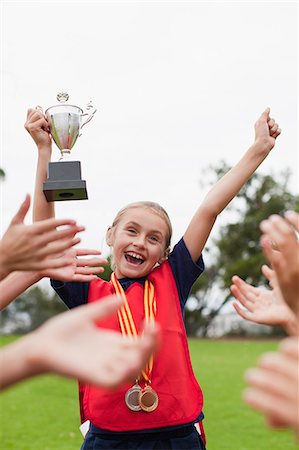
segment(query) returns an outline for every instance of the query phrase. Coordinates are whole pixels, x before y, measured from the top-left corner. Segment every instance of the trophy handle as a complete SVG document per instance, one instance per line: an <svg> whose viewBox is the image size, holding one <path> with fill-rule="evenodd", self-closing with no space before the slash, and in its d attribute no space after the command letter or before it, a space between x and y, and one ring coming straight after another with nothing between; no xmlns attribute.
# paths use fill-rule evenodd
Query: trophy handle
<svg viewBox="0 0 299 450"><path fill-rule="evenodd" d="M97 110L92 106L91 101L87 106L86 110L92 110L89 112L87 112L83 114L81 114L81 117L88 116L86 120L82 123L81 128L82 129L84 125L86 125L93 117Z"/></svg>

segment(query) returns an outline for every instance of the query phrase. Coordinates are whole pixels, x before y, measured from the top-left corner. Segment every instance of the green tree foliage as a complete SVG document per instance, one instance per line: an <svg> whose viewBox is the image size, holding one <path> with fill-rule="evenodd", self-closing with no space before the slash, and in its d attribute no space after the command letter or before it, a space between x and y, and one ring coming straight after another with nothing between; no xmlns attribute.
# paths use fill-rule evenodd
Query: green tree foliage
<svg viewBox="0 0 299 450"><path fill-rule="evenodd" d="M272 214L283 214L288 210L294 210L299 211L299 196L294 195L287 190L290 174L288 171L276 176L255 174L238 195L234 210L237 214L237 220L221 228L219 237L214 238L214 243L218 250L217 260L214 265L215 272L219 274L220 286L227 289L231 283L231 277L236 274L255 285L265 284L265 280L261 272L261 266L266 262L260 246L259 241L261 234L259 227L261 221L268 218Z"/></svg>
<svg viewBox="0 0 299 450"><path fill-rule="evenodd" d="M185 320L187 332L192 335L201 328L202 334L206 333L209 323L219 312L223 306L231 297L229 289L232 276L236 274L254 285L267 285L266 281L261 272L261 266L266 262L259 243L261 233L259 227L260 222L273 214L282 214L291 209L299 212L299 197L292 194L288 189L290 172L286 171L279 174L265 175L258 173L254 174L232 203L227 209L225 213L229 218L230 222L222 226L210 245L206 248L204 253L213 259L211 263L207 265L204 275L194 284L191 293L196 300L196 306L194 310L187 310ZM230 169L223 161L219 166L211 167L210 172L216 180ZM213 287L217 284L221 297L211 305L210 300Z"/></svg>
<svg viewBox="0 0 299 450"><path fill-rule="evenodd" d="M104 270L104 272L98 275L99 277L100 278L106 281L110 281L110 279L112 271L111 264L112 266L111 256L111 255L106 258L108 262L109 263L103 266Z"/></svg>
<svg viewBox="0 0 299 450"><path fill-rule="evenodd" d="M68 309L54 292L43 289L37 285L28 290L19 297L0 313L1 315L1 329L3 333L22 334L34 330L48 319L53 316Z"/></svg>
<svg viewBox="0 0 299 450"><path fill-rule="evenodd" d="M5 178L5 172L0 166L0 180L1 180Z"/></svg>

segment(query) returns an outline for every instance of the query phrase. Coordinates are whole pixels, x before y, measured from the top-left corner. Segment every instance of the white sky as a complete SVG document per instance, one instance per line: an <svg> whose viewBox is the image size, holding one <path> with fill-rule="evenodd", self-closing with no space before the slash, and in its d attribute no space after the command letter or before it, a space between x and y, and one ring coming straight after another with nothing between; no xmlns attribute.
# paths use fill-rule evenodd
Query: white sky
<svg viewBox="0 0 299 450"><path fill-rule="evenodd" d="M103 242L106 229L120 208L133 200L156 200L168 210L174 226L174 243L182 234L203 197L199 184L201 169L222 159L233 165L252 142L254 121L268 105L283 131L276 148L260 169L263 173L288 168L293 169L292 190L298 191L297 114L297 2L111 2L2 2L2 166L8 175L2 186L2 233L27 192L33 194L36 153L35 145L23 127L27 109L38 104L46 108L57 103L56 94L63 88L70 93L70 103L84 106L91 98L98 111L93 120L84 129L73 150L73 158L81 160L83 177L87 182L89 201L57 203L57 216L74 218L88 229L82 236L82 245L107 251ZM59 160L59 150L53 145L53 160ZM30 213L26 222L32 221Z"/></svg>

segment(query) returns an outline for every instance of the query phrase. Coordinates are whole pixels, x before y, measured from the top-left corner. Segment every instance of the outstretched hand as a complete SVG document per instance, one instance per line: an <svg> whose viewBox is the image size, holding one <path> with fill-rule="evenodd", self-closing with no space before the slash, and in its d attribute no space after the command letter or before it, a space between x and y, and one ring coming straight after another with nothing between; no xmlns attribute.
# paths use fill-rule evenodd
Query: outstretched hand
<svg viewBox="0 0 299 450"><path fill-rule="evenodd" d="M291 309L298 315L299 313L299 243L295 232L299 232L299 214L293 211L290 211L285 214L285 218L278 215L271 215L268 220L261 222L260 227L263 233L261 240L261 244L265 255L271 265L275 271L278 283L283 295L284 299Z"/></svg>
<svg viewBox="0 0 299 450"><path fill-rule="evenodd" d="M264 414L269 425L276 428L285 427L292 427L299 440L299 424L298 405L299 401L298 392L298 364L299 360L298 347L298 337L293 337L282 341L277 352L269 353L264 354L260 359L257 368L249 369L246 373L245 378L250 387L246 389L243 395L245 402L258 411Z"/></svg>
<svg viewBox="0 0 299 450"><path fill-rule="evenodd" d="M103 273L104 271L103 265L108 264L107 260L102 258L94 257L94 255L101 255L100 251L93 249L88 249L72 248L64 254L70 258L70 262L64 266L56 269L50 269L38 272L41 277L47 277L61 281L75 281L88 282L97 279L97 274ZM78 258L81 256L92 256L89 258Z"/></svg>
<svg viewBox="0 0 299 450"><path fill-rule="evenodd" d="M135 339L124 337L118 332L97 327L96 323L115 314L122 305L122 300L115 296L111 296L99 301L79 307L55 317L44 324L36 333L37 340L36 347L31 363L39 373L47 371L53 371L65 376L79 378L81 382L107 387L115 387L130 379L134 380L144 367L152 352L157 347L158 333L157 325L151 324L146 326L142 335Z"/></svg>
<svg viewBox="0 0 299 450"><path fill-rule="evenodd" d="M16 270L37 271L47 268L55 268L62 267L71 263L71 257L65 252L73 246L80 242L80 239L75 237L77 233L83 231L84 227L78 226L74 220L66 219L50 219L37 222L31 225L25 225L24 220L30 206L30 197L28 194L14 217L0 242L0 268L1 280L11 272ZM56 229L63 225L65 229Z"/></svg>
<svg viewBox="0 0 299 450"><path fill-rule="evenodd" d="M261 287L255 287L241 279L239 276L233 276L232 280L233 283L230 288L232 293L239 303L235 302L234 301L233 306L239 315L246 320L260 324L271 325L277 325L287 327L294 319L294 315L284 301L275 278L275 274L268 266L264 265L262 268L263 275L269 280L272 290ZM241 304L244 308L244 309L239 305Z"/></svg>

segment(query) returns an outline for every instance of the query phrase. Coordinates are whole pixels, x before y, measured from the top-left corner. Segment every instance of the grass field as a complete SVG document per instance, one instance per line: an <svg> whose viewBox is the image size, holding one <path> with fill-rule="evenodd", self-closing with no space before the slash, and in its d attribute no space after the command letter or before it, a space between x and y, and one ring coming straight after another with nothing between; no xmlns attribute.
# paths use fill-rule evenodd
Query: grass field
<svg viewBox="0 0 299 450"><path fill-rule="evenodd" d="M207 450L293 450L298 449L290 432L269 430L265 427L263 418L245 406L240 397L243 387L243 372L248 367L254 365L259 355L263 352L275 349L278 343L271 341L223 340L218 341L206 340L190 340L190 349L195 373L202 386L205 396L205 428L207 435ZM78 429L79 419L76 382L53 376L43 376L20 384L2 393L0 399L1 426L0 445L1 450L79 450L83 439ZM8 343L12 338L1 338L2 345Z"/></svg>

